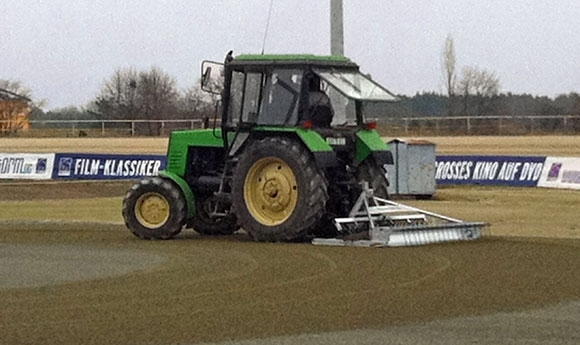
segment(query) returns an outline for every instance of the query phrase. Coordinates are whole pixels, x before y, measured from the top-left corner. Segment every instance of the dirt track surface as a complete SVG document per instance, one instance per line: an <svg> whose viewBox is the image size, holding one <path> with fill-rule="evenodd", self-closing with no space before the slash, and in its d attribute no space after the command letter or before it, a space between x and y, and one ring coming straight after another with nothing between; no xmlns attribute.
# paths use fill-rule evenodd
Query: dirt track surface
<svg viewBox="0 0 580 345"><path fill-rule="evenodd" d="M0 138L0 152L5 153L13 152L16 153L67 153L73 152L88 153L114 153L137 154L166 154L167 150L168 138L148 137L143 138Z"/></svg>
<svg viewBox="0 0 580 345"><path fill-rule="evenodd" d="M480 154L529 155L576 156L580 156L580 136L525 136L521 137L507 136L458 136L450 137L441 136L437 137L424 137L418 138L430 141L436 144L438 154ZM11 152L19 153L28 152L35 153L68 152L120 153L163 154L167 153L168 138L145 137L133 138L0 138L0 152L6 153ZM402 139L409 140L416 139L411 137ZM393 138L385 137L386 142Z"/></svg>
<svg viewBox="0 0 580 345"><path fill-rule="evenodd" d="M567 344L574 345L580 343L580 329L578 325L580 318L580 303L570 303L542 309L471 317L456 318L411 325L392 327L381 329L332 332L239 341L230 341L218 343L220 345L265 345L269 344L290 345L344 345L351 344L380 345L397 344L420 345L424 344L435 345L454 345L475 344L488 345Z"/></svg>
<svg viewBox="0 0 580 345"><path fill-rule="evenodd" d="M580 328L574 301L580 301L580 240L488 238L482 241L409 248L376 249L317 247L307 244L274 244L254 243L242 234L231 237L201 238L189 229L174 241L144 241L136 239L121 225L74 222L0 221L0 279L38 277L39 272L61 275L59 279L46 279L27 286L15 284L0 286L0 344L188 344L203 342L238 341L265 338L263 343L312 344L362 343L372 344L391 343L419 344L434 343L432 339L459 339L456 344L496 339L496 343L522 344L509 339L547 340L545 332L524 327L531 323L556 334L553 343L576 344ZM107 187L85 183L60 185L50 192L40 190L54 188L40 185L21 190L6 184L0 187L0 195L28 194L49 199L65 194L70 198L123 196L128 183L114 183ZM537 309L561 304L565 309L551 312L573 321L549 323ZM43 262L45 270L33 262Z"/></svg>
<svg viewBox="0 0 580 345"><path fill-rule="evenodd" d="M580 299L580 246L578 242L562 241L535 242L499 239L475 242L411 248L378 249L317 247L307 244L265 244L249 242L245 236L217 238L200 238L192 232L184 233L178 240L152 242L135 239L121 226L89 224L13 223L2 225L0 254L11 246L55 245L125 252L137 251L142 255L165 258L164 263L121 276L45 285L37 288L3 288L0 303L0 343L7 344L147 344L188 343L259 338L286 335L401 326L442 319L535 308ZM42 253L36 253L36 258L43 258Z"/></svg>

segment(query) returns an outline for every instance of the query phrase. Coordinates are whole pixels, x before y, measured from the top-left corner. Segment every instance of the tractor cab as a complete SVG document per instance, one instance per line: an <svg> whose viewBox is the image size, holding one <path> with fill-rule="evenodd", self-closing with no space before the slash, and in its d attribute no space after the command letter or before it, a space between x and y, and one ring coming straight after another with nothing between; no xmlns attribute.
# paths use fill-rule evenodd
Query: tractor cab
<svg viewBox="0 0 580 345"><path fill-rule="evenodd" d="M211 62L204 62L202 84L204 90L221 93L223 103L221 121L225 132L240 128L250 128L254 126L300 127L317 129L364 126L367 120L364 113L364 103L369 102L389 102L396 101L396 97L380 85L361 73L358 66L347 58L334 56L296 55L241 55L235 58L228 57L223 65Z"/></svg>

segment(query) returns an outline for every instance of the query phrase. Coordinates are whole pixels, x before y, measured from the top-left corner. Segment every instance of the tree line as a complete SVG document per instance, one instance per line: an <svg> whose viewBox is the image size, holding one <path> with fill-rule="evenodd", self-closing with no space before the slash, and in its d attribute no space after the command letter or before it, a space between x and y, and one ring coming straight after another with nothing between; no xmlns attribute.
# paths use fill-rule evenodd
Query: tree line
<svg viewBox="0 0 580 345"><path fill-rule="evenodd" d="M494 72L471 66L465 66L458 72L454 41L450 34L445 41L441 56L441 69L443 76L445 93L428 92L418 93L413 96L400 95L401 102L391 105L371 107L374 117L391 116L419 117L436 116L479 116L492 115L517 116L580 115L580 95L575 92L559 95L554 98L528 94L501 93L501 80Z"/></svg>
<svg viewBox="0 0 580 345"><path fill-rule="evenodd" d="M138 71L133 68L118 69L102 85L100 90L92 101L81 107L71 106L47 111L43 110L45 102L32 102L32 111L29 120L40 121L50 120L57 121L101 120L150 120L203 119L213 117L216 101L216 96L202 91L199 83L183 90L178 89L177 84L174 78L157 67L152 67L147 70ZM161 130L160 122L143 122L136 125L135 131L144 135L159 135ZM15 92L27 97L32 97L30 90L23 87L20 82L15 82L0 80L0 85ZM67 124L47 123L41 126L57 128ZM99 127L98 123L82 125L86 128Z"/></svg>
<svg viewBox="0 0 580 345"><path fill-rule="evenodd" d="M574 92L567 94L560 95L554 98L524 94L501 93L487 97L474 95L456 95L450 96L433 92L424 92L410 96L400 95L401 102L383 107L373 107L373 113L374 117L392 116L405 117L452 116L485 116L489 115L512 116L545 116L568 115L580 115L580 95Z"/></svg>

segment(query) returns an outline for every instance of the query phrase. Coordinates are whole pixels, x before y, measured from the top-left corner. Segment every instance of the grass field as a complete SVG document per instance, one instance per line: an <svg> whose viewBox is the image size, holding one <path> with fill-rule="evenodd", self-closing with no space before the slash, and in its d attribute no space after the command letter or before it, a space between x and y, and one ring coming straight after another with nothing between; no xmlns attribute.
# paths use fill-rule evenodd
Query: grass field
<svg viewBox="0 0 580 345"><path fill-rule="evenodd" d="M406 204L462 219L473 221L483 221L491 224L487 233L496 236L510 236L560 238L580 238L580 225L577 218L577 208L580 203L580 192L564 190L529 188L510 188L508 193L504 188L475 187L459 187L439 189L433 200L404 200ZM107 184L69 183L56 185L52 184L39 184L27 187L16 185L9 186L0 184L0 220L32 220L110 222L122 224L121 209L123 195L130 183L117 182Z"/></svg>

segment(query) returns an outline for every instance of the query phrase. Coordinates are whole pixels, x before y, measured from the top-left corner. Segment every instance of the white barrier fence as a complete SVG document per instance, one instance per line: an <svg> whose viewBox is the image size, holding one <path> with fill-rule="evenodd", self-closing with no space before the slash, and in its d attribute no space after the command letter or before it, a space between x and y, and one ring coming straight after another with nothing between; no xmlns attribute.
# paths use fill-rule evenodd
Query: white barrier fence
<svg viewBox="0 0 580 345"><path fill-rule="evenodd" d="M473 116L433 116L419 117L401 116L396 114L373 119L379 123L390 136L415 134L436 135L518 135L551 133L556 134L573 134L580 133L580 115L513 116L499 115ZM201 119L127 120L88 120L84 119L70 120L48 120L36 119L28 121L31 131L43 131L45 136L54 131L53 135L80 136L88 135L111 136L121 135L126 136L163 136L174 130L181 130L214 127L214 118ZM21 128L1 126L12 129L0 129L0 135L7 135L18 132ZM10 120L0 120L0 124L10 124ZM219 118L215 123L219 127Z"/></svg>

